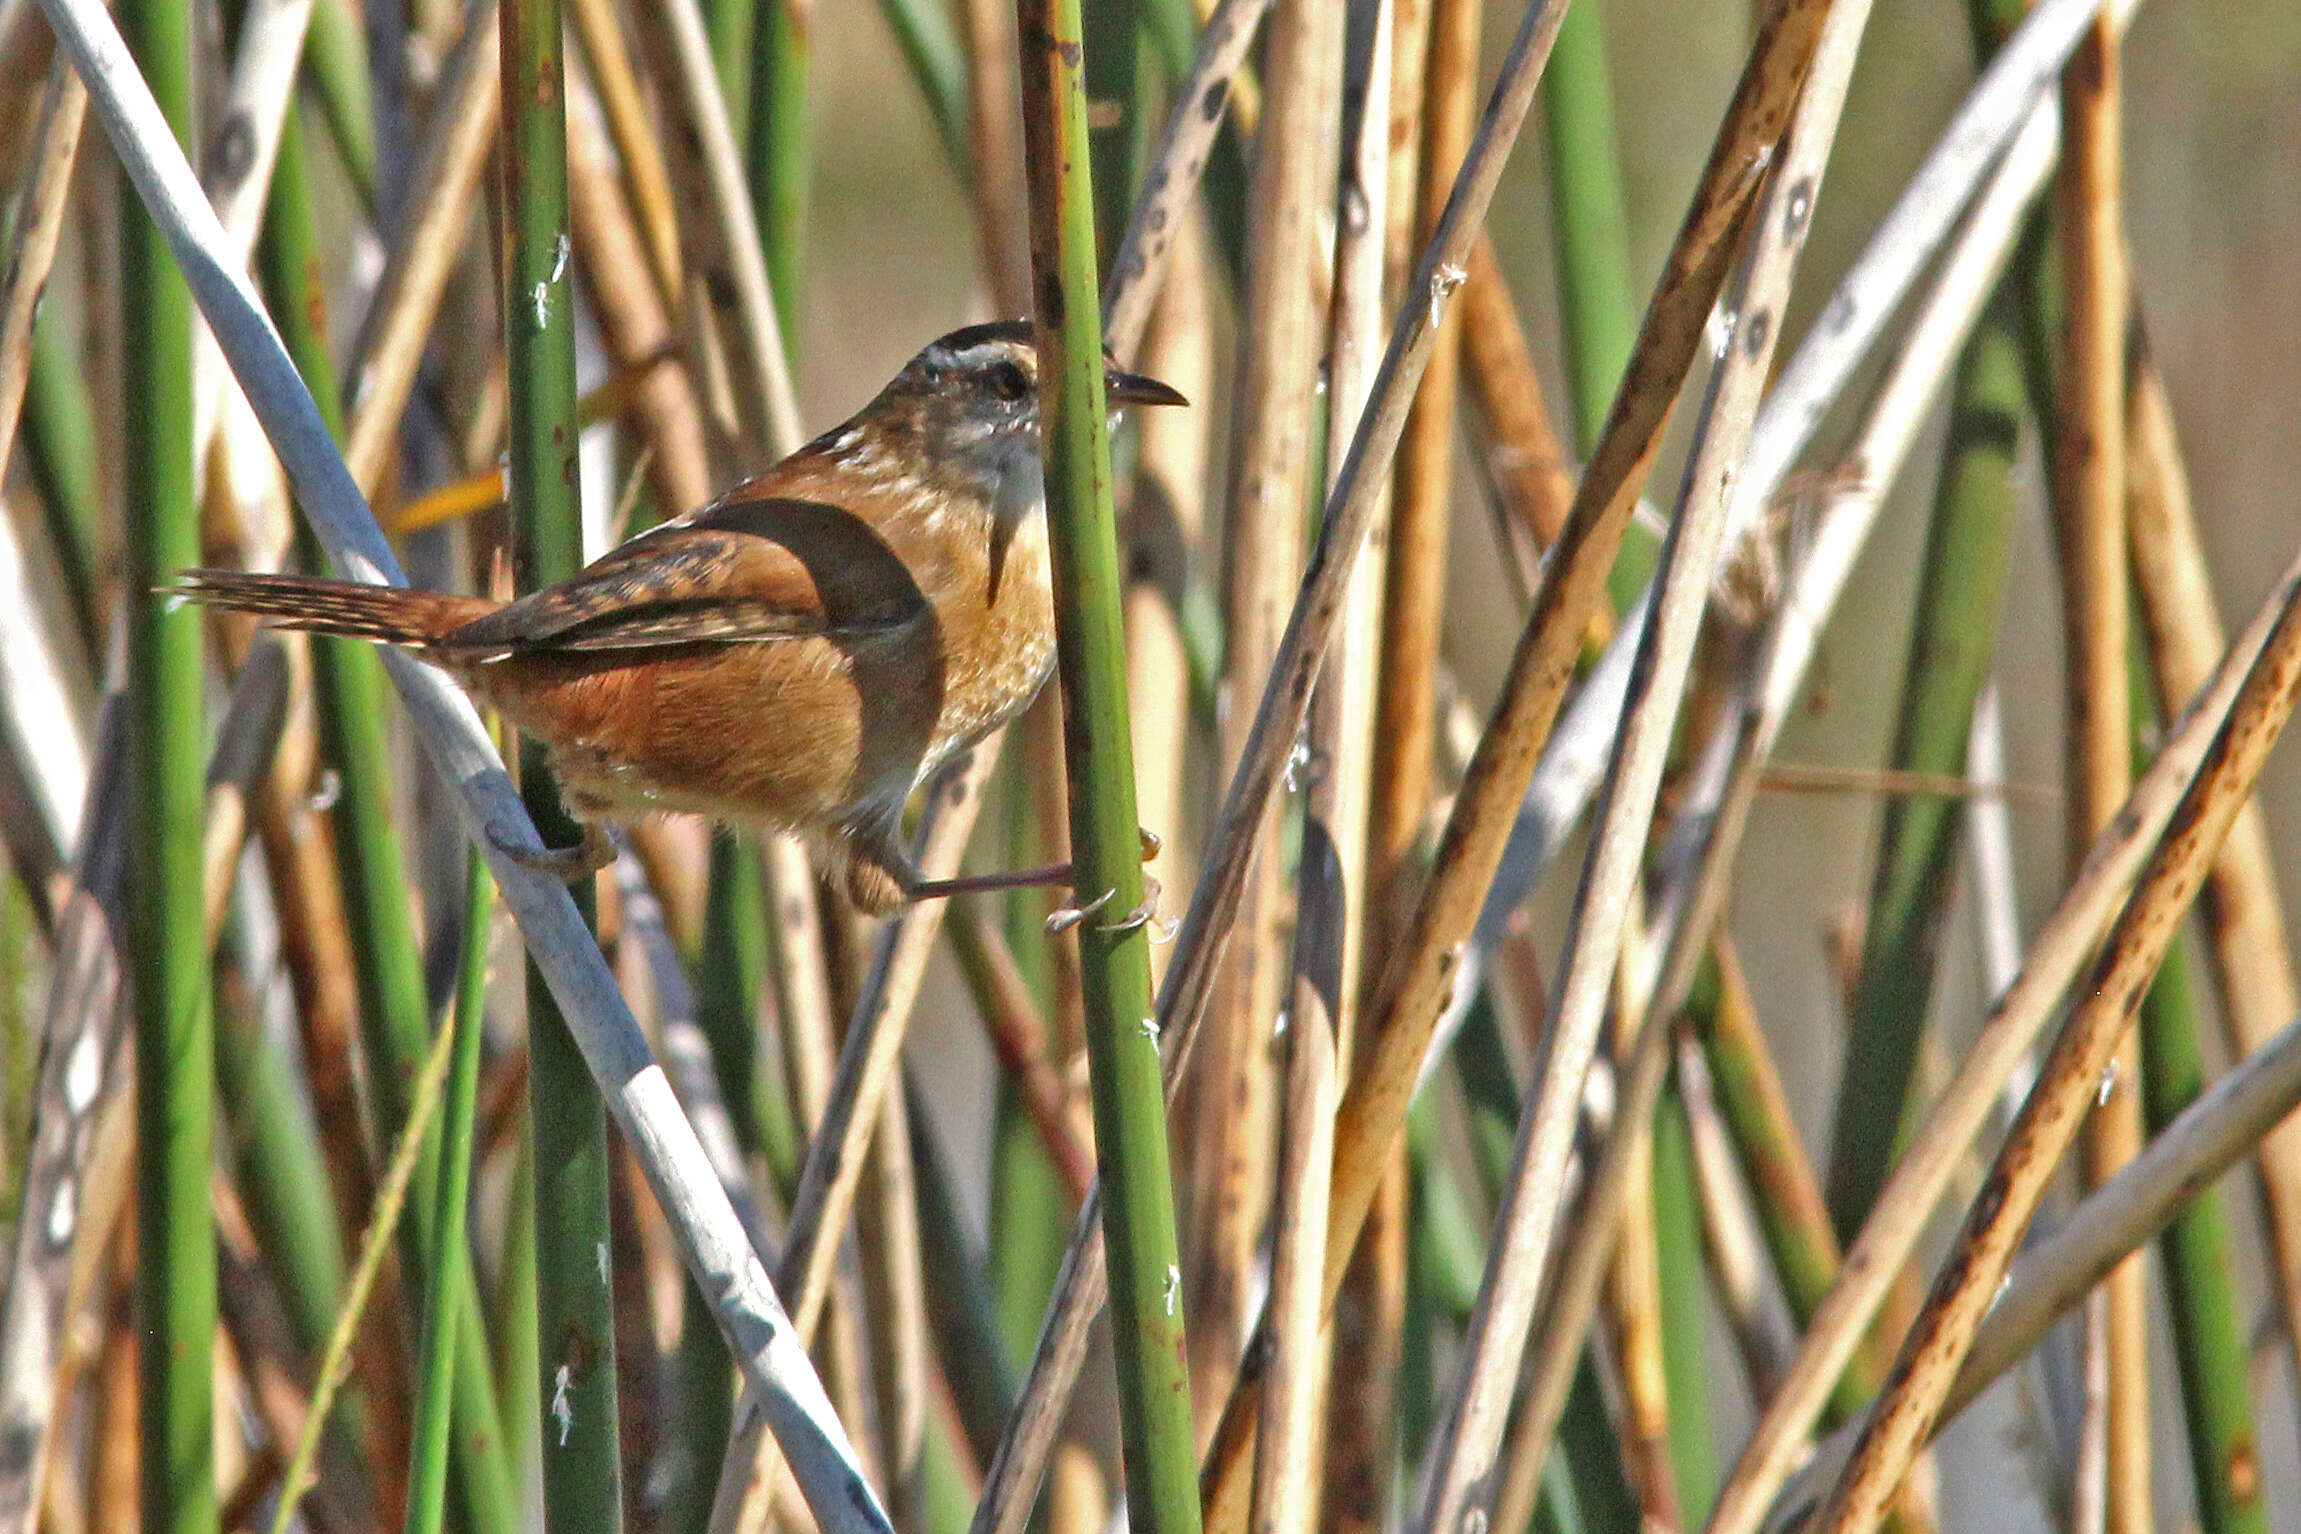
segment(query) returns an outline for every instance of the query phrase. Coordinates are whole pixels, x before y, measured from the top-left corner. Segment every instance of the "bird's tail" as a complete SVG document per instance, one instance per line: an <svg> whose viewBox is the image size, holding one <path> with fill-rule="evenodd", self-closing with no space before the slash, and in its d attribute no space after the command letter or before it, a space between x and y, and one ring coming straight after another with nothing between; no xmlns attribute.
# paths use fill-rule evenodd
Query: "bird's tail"
<svg viewBox="0 0 2301 1534"><path fill-rule="evenodd" d="M498 604L483 598L290 574L261 574L215 569L190 569L168 590L205 605L260 616L274 626L333 636L376 641L420 650L437 647L454 628L494 610Z"/></svg>

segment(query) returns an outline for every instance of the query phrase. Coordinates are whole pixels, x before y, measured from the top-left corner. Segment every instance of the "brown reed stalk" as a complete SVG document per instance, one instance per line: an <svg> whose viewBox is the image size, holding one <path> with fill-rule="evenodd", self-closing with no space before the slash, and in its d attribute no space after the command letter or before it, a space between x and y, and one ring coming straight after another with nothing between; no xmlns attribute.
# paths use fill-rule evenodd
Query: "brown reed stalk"
<svg viewBox="0 0 2301 1534"><path fill-rule="evenodd" d="M632 56L612 0L570 0L569 16L573 35L598 101L645 259L645 268L653 277L664 305L678 309L686 280L669 173L654 120L646 107Z"/></svg>
<svg viewBox="0 0 2301 1534"><path fill-rule="evenodd" d="M1389 1167L1352 1249L1334 1310L1335 1356L1360 1363L1367 1388L1332 1394L1326 1518L1337 1534L1368 1534L1387 1526L1399 1437L1397 1376L1403 1359L1408 1261L1408 1171L1402 1156ZM1394 306L1411 278L1433 0L1389 0L1390 36L1372 45L1385 52L1384 69L1371 68L1364 112L1380 125L1381 141L1364 146L1356 173L1369 198L1370 237L1380 243L1369 263L1379 262L1378 302ZM1387 590L1389 529L1395 476L1385 476L1370 510L1367 544L1352 574L1341 640L1356 651L1355 710L1371 720L1382 667L1383 593ZM1363 952L1370 928L1373 853L1368 832L1373 794L1369 780L1358 835L1358 862L1346 869L1357 911L1346 935ZM1341 1018L1337 1063L1346 1083L1364 1044L1361 1017L1371 975L1362 956Z"/></svg>
<svg viewBox="0 0 2301 1534"><path fill-rule="evenodd" d="M877 1129L866 1152L864 1180L868 1195L857 1201L855 1225L871 1339L874 1414L879 1428L881 1480L890 1515L899 1529L925 1527L925 1462L931 1364L913 1159L904 1083L899 1072L882 1099Z"/></svg>
<svg viewBox="0 0 2301 1534"><path fill-rule="evenodd" d="M2063 303L2059 388L2051 481L2067 636L2064 661L2072 780L2066 827L2069 866L2074 872L2095 834L2124 799L2130 779L2131 744L2124 478L2124 340L2128 311L2119 187L2121 171L2118 39L2113 21L2098 17L2063 72L2064 160L2056 182ZM2098 1304L2107 1350L2106 1417L2107 1509L2109 1534L2141 1534L2150 1527L2146 1274L2138 1257L2111 1275ZM2139 1038L2129 1033L2117 1046L2112 1080L2084 1132L2082 1166L2089 1186L2103 1182L2136 1153L2143 1138Z"/></svg>
<svg viewBox="0 0 2301 1534"><path fill-rule="evenodd" d="M373 498L396 449L404 407L429 340L443 292L459 258L497 130L500 105L500 41L493 0L481 0L443 74L431 128L408 186L409 222L388 250L385 270L353 351L350 425L344 440L344 459L361 490Z"/></svg>
<svg viewBox="0 0 2301 1534"><path fill-rule="evenodd" d="M969 901L946 917L945 933L999 1066L1011 1078L1043 1148L1074 1203L1083 1198L1094 1176L1092 1153L1072 1130L1066 1107L1068 1092L1049 1054L1049 1034L1027 980L998 927Z"/></svg>
<svg viewBox="0 0 2301 1534"><path fill-rule="evenodd" d="M1289 1005L1280 1163L1273 1216L1269 1360L1265 1369L1251 1524L1254 1534L1308 1534L1316 1527L1320 1485L1317 1436L1325 1377L1319 1352L1328 1180L1336 1089L1332 1016L1306 966L1298 966Z"/></svg>
<svg viewBox="0 0 2301 1534"><path fill-rule="evenodd" d="M614 370L632 379L624 417L637 438L650 446L646 473L656 501L656 521L706 505L714 494L702 400L679 358L673 320L651 268L645 240L611 164L596 99L582 71L571 69L568 122L570 218L579 278L589 296Z"/></svg>
<svg viewBox="0 0 2301 1534"><path fill-rule="evenodd" d="M2284 574L2273 597L2276 621L2092 969L1982 1187L1846 1466L1813 1527L1820 1534L1856 1534L1875 1527L1935 1418L2049 1181L2101 1091L2104 1074L2158 963L2204 880L2205 874L2301 692L2301 560Z"/></svg>
<svg viewBox="0 0 2301 1534"><path fill-rule="evenodd" d="M961 6L970 79L968 128L974 177L972 206L985 277L998 313L1017 317L1028 309L1029 265L1026 194L1022 178L1023 142L1019 101L1009 63L1015 56L1013 7L1004 0L963 0Z"/></svg>
<svg viewBox="0 0 2301 1534"><path fill-rule="evenodd" d="M1573 461L1552 424L1523 324L1496 255L1490 233L1474 244L1463 291L1462 370L1482 447L1481 456L1502 517L1501 534L1530 593L1541 553L1556 541L1573 498Z"/></svg>
<svg viewBox="0 0 2301 1534"><path fill-rule="evenodd" d="M1225 688L1235 700L1253 695L1275 659L1301 567L1303 512L1318 482L1312 457L1318 380L1328 327L1332 253L1329 243L1340 150L1333 126L1341 85L1344 10L1326 0L1277 0L1268 23L1265 112L1248 200L1246 297L1240 325L1236 447L1225 530ZM1277 1085L1270 1029L1285 994L1288 893L1278 858L1263 858L1250 876L1233 928L1225 970L1201 1034L1207 1062L1184 1094L1189 1198L1185 1313L1192 1318L1189 1359L1201 1411L1219 1398L1245 1337L1252 1271L1270 1194ZM1221 721L1221 762L1232 768L1247 748L1254 715L1234 706ZM1274 808L1255 834L1265 837L1278 820Z"/></svg>
<svg viewBox="0 0 2301 1534"><path fill-rule="evenodd" d="M1306 794L1305 851L1297 868L1303 906L1328 925L1317 942L1306 932L1295 944L1295 988L1322 988L1334 1032L1332 1070L1341 1077L1357 1044L1367 948L1367 828L1372 789L1374 699L1380 682L1382 597L1386 579L1387 505L1378 503L1312 708L1306 740L1314 771ZM1324 1392L1324 1461L1316 1467L1319 1526L1343 1534L1379 1527L1387 1508L1398 1431L1396 1382L1402 1357L1405 1253L1403 1218L1384 1221L1378 1207L1375 1235L1362 1239L1343 1284L1327 1367L1354 1384ZM1342 114L1346 140L1338 205L1333 313L1329 350L1328 490L1339 478L1347 451L1339 424L1361 415L1374 384L1385 313L1393 0L1373 0L1362 46L1364 57L1346 56ZM1322 1219L1331 1194L1331 1126L1325 1127L1326 1156L1309 1171ZM1313 881L1331 884L1331 894L1313 902ZM1315 851L1331 848L1331 877ZM1403 1196L1387 1212L1403 1215Z"/></svg>
<svg viewBox="0 0 2301 1534"><path fill-rule="evenodd" d="M1436 714L1436 681L1451 503L1461 327L1457 313L1437 326L1429 366L1408 416L1397 460L1387 548L1381 684L1377 698L1370 815L1368 880L1376 930L1388 930L1410 853L1421 836L1433 797L1432 737ZM1412 239L1415 248L1430 243L1469 145L1477 99L1483 0L1434 0L1430 16Z"/></svg>

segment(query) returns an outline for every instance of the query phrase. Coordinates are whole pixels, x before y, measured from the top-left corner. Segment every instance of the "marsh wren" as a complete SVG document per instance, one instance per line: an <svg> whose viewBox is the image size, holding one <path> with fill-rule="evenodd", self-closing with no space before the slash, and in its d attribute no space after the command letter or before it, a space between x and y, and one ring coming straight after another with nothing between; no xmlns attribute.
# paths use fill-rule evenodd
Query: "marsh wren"
<svg viewBox="0 0 2301 1534"><path fill-rule="evenodd" d="M630 539L570 578L513 601L287 575L188 570L180 589L209 605L260 615L277 626L398 645L453 675L473 694L545 744L568 809L585 825L584 847L552 855L561 873L599 867L609 854L601 822L667 810L802 834L859 907L874 914L953 887L925 882L900 843L903 808L917 784L1026 707L1053 669L1055 639L1040 451L1036 355L1027 323L1005 322L961 328L925 347L861 412L714 502ZM1110 406L1186 404L1178 391L1105 362Z"/></svg>

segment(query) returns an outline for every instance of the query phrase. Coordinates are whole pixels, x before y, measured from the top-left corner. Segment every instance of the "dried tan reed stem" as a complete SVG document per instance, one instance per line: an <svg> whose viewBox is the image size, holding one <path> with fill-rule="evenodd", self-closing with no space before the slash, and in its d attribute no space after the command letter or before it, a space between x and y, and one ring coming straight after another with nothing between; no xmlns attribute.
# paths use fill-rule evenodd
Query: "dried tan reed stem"
<svg viewBox="0 0 2301 1534"><path fill-rule="evenodd" d="M1317 384L1329 325L1331 234L1340 145L1332 127L1341 86L1344 11L1326 0L1278 0L1270 20L1266 71L1268 97L1248 202L1246 298L1240 326L1238 418L1227 525L1225 689L1235 701L1254 695L1276 659L1302 563L1302 508L1311 500ZM1285 993L1288 893L1279 859L1265 856L1251 873L1234 922L1224 973L1200 1034L1206 1064L1182 1091L1190 1217L1185 1298L1195 1402L1203 1413L1219 1400L1245 1337L1251 1275L1269 1198L1277 1087L1270 1028ZM1233 770L1249 746L1255 716L1234 703L1221 723L1221 762ZM1250 834L1261 842L1278 822L1274 805Z"/></svg>
<svg viewBox="0 0 2301 1534"><path fill-rule="evenodd" d="M2051 483L2062 582L2071 788L2065 829L2072 870L2128 791L2131 755L2124 472L2124 337L2128 313L2120 203L2118 40L2112 21L2098 17L2063 72L2064 157L2057 183L2063 304L2060 380ZM2149 1500L2149 1402L2145 1271L2138 1257L2111 1275L2097 1304L2107 1353L2104 1410L2107 1528L2111 1534L2144 1534L2152 1525ZM2139 1039L2129 1032L2117 1046L2112 1079L2082 1135L2082 1169L2088 1184L2100 1184L2137 1152L2143 1139Z"/></svg>
<svg viewBox="0 0 2301 1534"><path fill-rule="evenodd" d="M663 305L676 310L683 294L685 278L677 220L668 171L653 118L646 109L625 35L611 0L569 0L572 30L598 98L645 253L646 270L653 276Z"/></svg>
<svg viewBox="0 0 2301 1534"><path fill-rule="evenodd" d="M1451 503L1461 326L1458 312L1436 327L1430 362L1405 425L1396 464L1386 563L1381 684L1377 697L1367 873L1374 924L1379 931L1391 927L1409 854L1422 833L1433 799L1432 734L1436 717L1436 681ZM1434 0L1430 16L1412 241L1417 248L1430 242L1469 144L1476 99L1483 0Z"/></svg>

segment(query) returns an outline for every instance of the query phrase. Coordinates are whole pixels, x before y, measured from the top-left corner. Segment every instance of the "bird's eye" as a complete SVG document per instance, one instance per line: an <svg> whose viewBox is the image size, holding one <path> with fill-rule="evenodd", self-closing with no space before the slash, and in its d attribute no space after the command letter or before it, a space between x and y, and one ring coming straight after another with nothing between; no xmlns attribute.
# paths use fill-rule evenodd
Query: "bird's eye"
<svg viewBox="0 0 2301 1534"><path fill-rule="evenodd" d="M989 387L999 399L1018 402L1032 391L1031 381L1020 365L1010 360L997 364L989 370L988 379Z"/></svg>

